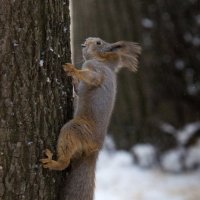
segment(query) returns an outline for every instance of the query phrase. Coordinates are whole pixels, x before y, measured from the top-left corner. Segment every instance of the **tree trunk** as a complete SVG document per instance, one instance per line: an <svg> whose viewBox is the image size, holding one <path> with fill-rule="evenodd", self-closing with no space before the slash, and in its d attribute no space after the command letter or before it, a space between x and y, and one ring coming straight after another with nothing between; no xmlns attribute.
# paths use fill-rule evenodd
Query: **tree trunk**
<svg viewBox="0 0 200 200"><path fill-rule="evenodd" d="M134 75L124 70L119 76L117 100L111 124L110 130L113 134L118 147L123 148L130 148L134 143L141 142L150 142L158 144L161 148L170 146L172 141L159 127L162 122L171 124L176 128L180 128L186 124L200 119L199 107L200 97L200 80L199 55L200 39L198 34L200 21L199 10L199 1L185 1L177 0L173 1L157 0L148 1L130 0L81 0L73 0L73 6L74 62L78 64L81 60L80 55L80 43L87 37L96 36L111 42L122 40L138 41L142 46L143 50L138 74Z"/></svg>
<svg viewBox="0 0 200 200"><path fill-rule="evenodd" d="M0 114L1 118L0 125L0 199L7 200L23 200L58 199L58 195L62 181L63 173L46 170L40 166L39 159L43 157L42 152L46 147L55 150L56 142L60 127L72 116L72 88L70 80L66 78L66 76L62 69L62 63L66 62L70 62L69 25L69 4L68 0L32 1L23 0L15 1L1 0L0 15Z"/></svg>

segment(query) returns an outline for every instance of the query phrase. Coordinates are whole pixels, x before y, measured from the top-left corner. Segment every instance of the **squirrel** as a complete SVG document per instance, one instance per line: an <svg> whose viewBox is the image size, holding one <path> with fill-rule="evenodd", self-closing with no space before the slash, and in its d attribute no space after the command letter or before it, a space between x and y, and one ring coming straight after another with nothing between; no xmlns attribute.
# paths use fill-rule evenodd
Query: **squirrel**
<svg viewBox="0 0 200 200"><path fill-rule="evenodd" d="M141 48L138 44L133 42L121 41L114 43L108 43L99 38L90 37L81 45L84 62L82 69L78 69L72 64L68 63L63 66L65 72L75 80L75 86L78 98L77 102L77 106L75 110L73 119L66 123L61 129L57 144L57 160L52 159L53 153L48 149L44 150L47 157L40 160L44 168L48 168L54 170L63 170L71 164L71 173L68 174L67 179L67 186L65 189L65 193L66 199L73 200L91 200L93 199L95 180L95 171L96 161L100 150L101 150L108 127L115 101L117 83L116 80L116 75L119 70L124 67L129 69L131 71L136 72L138 67L138 57L141 53Z"/></svg>

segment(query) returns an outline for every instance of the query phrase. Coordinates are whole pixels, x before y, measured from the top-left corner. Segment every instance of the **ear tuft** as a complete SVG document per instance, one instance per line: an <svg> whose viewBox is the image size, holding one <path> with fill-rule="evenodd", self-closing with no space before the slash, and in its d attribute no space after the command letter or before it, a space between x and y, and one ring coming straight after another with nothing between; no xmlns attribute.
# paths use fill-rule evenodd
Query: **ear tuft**
<svg viewBox="0 0 200 200"><path fill-rule="evenodd" d="M121 67L125 67L129 69L131 71L136 72L138 67L138 58L141 53L142 48L141 47L138 43L131 42L121 41L123 47L119 52L120 59L121 63L120 62Z"/></svg>
<svg viewBox="0 0 200 200"><path fill-rule="evenodd" d="M138 58L141 53L142 47L137 43L125 41L118 41L120 42L112 43L106 43L106 45L102 48L101 53L101 57L102 57L108 60L110 59L119 61L115 68L116 73L117 72L122 68L127 68L131 71L136 72L138 67Z"/></svg>

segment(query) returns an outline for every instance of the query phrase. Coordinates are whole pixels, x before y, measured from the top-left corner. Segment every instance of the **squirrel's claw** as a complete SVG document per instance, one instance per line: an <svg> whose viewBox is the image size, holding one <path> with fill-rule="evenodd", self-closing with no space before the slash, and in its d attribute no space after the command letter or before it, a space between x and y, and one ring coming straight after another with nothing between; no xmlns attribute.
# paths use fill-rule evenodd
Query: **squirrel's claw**
<svg viewBox="0 0 200 200"><path fill-rule="evenodd" d="M44 159L40 159L40 161L42 164L46 164L46 163L50 162L50 159L46 158Z"/></svg>
<svg viewBox="0 0 200 200"><path fill-rule="evenodd" d="M44 152L47 157L48 158L40 159L40 161L43 165L44 168L46 168L45 165L46 164L51 162L52 160L53 153L48 149L47 148Z"/></svg>
<svg viewBox="0 0 200 200"><path fill-rule="evenodd" d="M46 149L45 151L45 155L49 158L47 159L52 159L53 153L48 149Z"/></svg>

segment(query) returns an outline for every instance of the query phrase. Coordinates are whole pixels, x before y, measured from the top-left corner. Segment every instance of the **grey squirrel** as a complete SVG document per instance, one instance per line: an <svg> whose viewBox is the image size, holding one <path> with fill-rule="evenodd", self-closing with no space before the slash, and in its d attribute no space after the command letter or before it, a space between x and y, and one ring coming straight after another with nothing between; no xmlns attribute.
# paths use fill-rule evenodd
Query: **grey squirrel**
<svg viewBox="0 0 200 200"><path fill-rule="evenodd" d="M74 65L69 63L64 65L64 71L75 80L76 84L78 98L77 103L77 107L75 111L73 119L64 125L61 129L57 144L57 160L52 160L53 153L48 149L46 149L45 153L47 157L40 160L42 163L44 168L48 168L54 170L62 170L68 167L71 162L73 168L67 178L66 199L73 200L92 200L94 192L95 167L98 154L103 144L111 116L115 101L117 83L116 82L116 73L123 67L127 68L131 71L136 72L138 65L138 57L141 52L141 48L137 43L131 42L121 41L114 43L108 43L99 38L95 38L89 37L82 46L82 53L85 61L82 67L79 71Z"/></svg>

